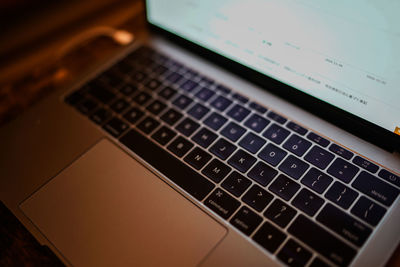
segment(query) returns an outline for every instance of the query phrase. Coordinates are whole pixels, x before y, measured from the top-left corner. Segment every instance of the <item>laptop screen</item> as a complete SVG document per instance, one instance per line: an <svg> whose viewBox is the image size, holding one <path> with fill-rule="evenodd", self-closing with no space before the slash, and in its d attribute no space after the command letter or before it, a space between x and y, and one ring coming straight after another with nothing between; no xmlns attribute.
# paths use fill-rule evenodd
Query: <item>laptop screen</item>
<svg viewBox="0 0 400 267"><path fill-rule="evenodd" d="M248 0L244 1L230 0L204 0L200 1L188 0L171 0L165 1L147 0L147 17L151 23L246 66L291 86L305 93L364 119L392 132L400 133L400 17L398 13L400 9L400 1L394 0L381 1L375 0L333 1L323 0Z"/></svg>

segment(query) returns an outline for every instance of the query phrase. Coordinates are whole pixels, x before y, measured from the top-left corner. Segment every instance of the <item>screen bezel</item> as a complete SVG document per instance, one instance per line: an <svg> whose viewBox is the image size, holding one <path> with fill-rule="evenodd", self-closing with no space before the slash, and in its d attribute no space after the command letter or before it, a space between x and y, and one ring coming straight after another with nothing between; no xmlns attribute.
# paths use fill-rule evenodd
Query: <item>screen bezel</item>
<svg viewBox="0 0 400 267"><path fill-rule="evenodd" d="M316 98L282 82L232 60L207 48L175 34L167 29L151 23L148 18L147 9L147 5L145 15L147 23L150 29L162 35L177 44L181 47L195 53L205 59L224 68L238 76L249 81L265 90L274 94L282 98L343 129L357 136L390 152L396 151L400 152L400 136L386 129L357 116Z"/></svg>

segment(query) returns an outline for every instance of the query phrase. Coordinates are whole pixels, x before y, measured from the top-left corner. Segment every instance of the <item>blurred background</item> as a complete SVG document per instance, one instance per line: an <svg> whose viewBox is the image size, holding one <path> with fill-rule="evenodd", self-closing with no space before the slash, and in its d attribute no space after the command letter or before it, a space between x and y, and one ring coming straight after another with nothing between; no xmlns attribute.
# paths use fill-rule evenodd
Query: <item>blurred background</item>
<svg viewBox="0 0 400 267"><path fill-rule="evenodd" d="M144 23L142 1L134 0L68 0L53 1L47 0L34 1L30 0L6 0L0 2L0 126L16 117L34 103L53 90L74 81L86 70L88 71L109 59L120 50L120 45L105 37L105 33L111 29L124 29L131 32ZM93 35L87 39L85 35Z"/></svg>

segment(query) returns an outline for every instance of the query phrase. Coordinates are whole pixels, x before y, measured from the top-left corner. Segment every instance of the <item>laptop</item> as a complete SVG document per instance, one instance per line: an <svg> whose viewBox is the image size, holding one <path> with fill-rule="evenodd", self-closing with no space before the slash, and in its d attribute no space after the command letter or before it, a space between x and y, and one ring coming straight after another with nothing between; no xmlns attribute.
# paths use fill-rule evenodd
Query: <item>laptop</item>
<svg viewBox="0 0 400 267"><path fill-rule="evenodd" d="M149 26L148 34L133 44L127 51L70 88L56 92L0 131L1 199L40 243L50 248L65 265L83 266L383 266L396 248L400 238L400 135L400 95L398 10L398 3L294 1L232 1L146 0L146 13Z"/></svg>

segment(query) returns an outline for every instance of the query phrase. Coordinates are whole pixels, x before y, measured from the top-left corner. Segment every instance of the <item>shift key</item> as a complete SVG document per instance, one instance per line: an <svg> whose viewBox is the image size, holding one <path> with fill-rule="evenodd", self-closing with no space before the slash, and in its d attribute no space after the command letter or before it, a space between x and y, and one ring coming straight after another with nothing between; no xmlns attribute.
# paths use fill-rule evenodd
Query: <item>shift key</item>
<svg viewBox="0 0 400 267"><path fill-rule="evenodd" d="M390 206L394 201L397 197L399 193L399 190L389 184L374 176L364 171L362 171L353 183L352 186L357 189L385 205Z"/></svg>
<svg viewBox="0 0 400 267"><path fill-rule="evenodd" d="M368 227L343 211L331 204L327 204L319 214L317 217L317 220L346 239L358 246L361 247L369 236L371 234L372 230Z"/></svg>
<svg viewBox="0 0 400 267"><path fill-rule="evenodd" d="M356 254L356 250L355 250L318 225L307 218L303 215L299 215L289 228L288 231L296 237L302 241L334 263L340 266L348 266Z"/></svg>

